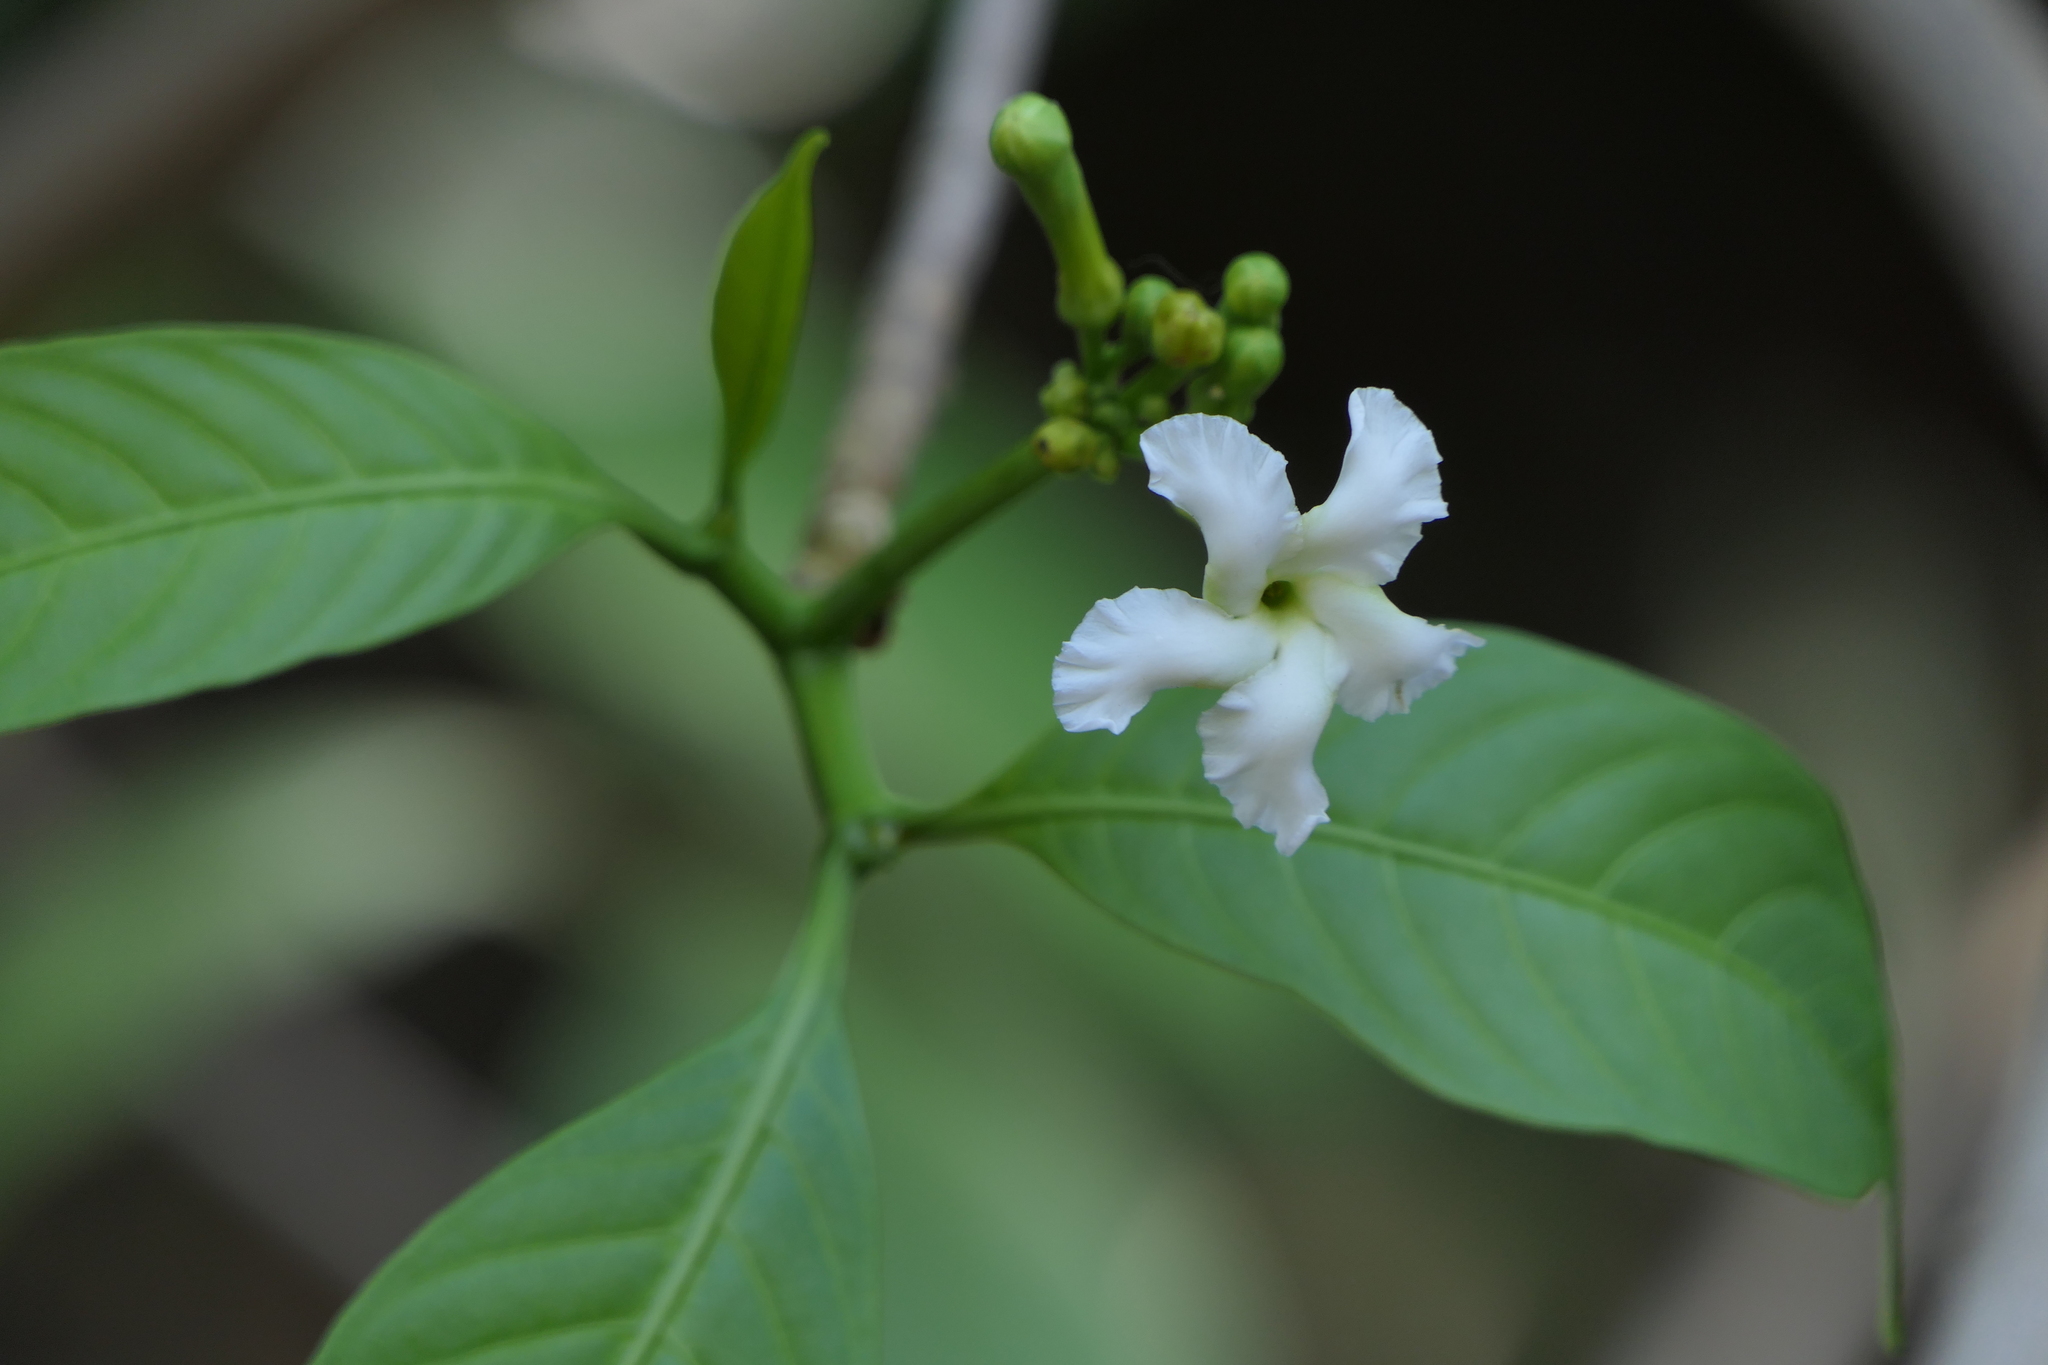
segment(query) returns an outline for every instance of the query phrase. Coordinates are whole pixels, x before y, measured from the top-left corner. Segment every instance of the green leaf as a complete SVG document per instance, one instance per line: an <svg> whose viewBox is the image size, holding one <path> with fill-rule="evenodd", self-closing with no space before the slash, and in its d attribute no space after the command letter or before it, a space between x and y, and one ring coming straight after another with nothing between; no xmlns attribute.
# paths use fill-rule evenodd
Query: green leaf
<svg viewBox="0 0 2048 1365"><path fill-rule="evenodd" d="M382 345L320 333L223 329L140 330L0 348L0 637L0 730L249 679L315 656L366 648L486 603L594 526L623 515L628 496L559 436L441 367Z"/></svg>
<svg viewBox="0 0 2048 1365"><path fill-rule="evenodd" d="M811 182L815 162L830 140L823 130L812 130L796 142L779 174L752 200L732 235L715 292L712 331L713 354L724 405L724 476L728 489L767 432L785 389L804 311L812 254Z"/></svg>
<svg viewBox="0 0 2048 1365"><path fill-rule="evenodd" d="M989 788L919 832L922 838L996 835L1036 854L1092 899L1165 942L1296 991L1425 1087L1468 1105L1532 1123L1627 1134L1733 1161L1831 1197L1856 1197L1893 1171L1887 1011L1870 920L1837 814L1823 790L1771 740L1729 713L1627 669L1514 631L1498 630L1411 714L1366 724L1339 714L1324 734L1316 764L1331 795L1330 819L1291 860L1275 853L1270 835L1241 829L1203 775L1194 722L1207 694L1162 692L1123 736L1053 734Z"/></svg>
<svg viewBox="0 0 2048 1365"><path fill-rule="evenodd" d="M313 1365L720 1365L753 1361L800 1365L864 1365L876 1349L875 1201L867 1137L836 1002L850 880L843 864L827 868L819 908L791 967L767 1007L730 1036L511 1160L437 1217L381 1269L339 1319Z"/></svg>

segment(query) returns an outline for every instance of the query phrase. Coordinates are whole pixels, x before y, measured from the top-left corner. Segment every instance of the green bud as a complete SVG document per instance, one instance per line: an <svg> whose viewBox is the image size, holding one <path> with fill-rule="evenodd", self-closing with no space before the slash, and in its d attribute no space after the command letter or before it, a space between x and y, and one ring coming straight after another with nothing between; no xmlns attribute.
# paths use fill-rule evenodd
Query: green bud
<svg viewBox="0 0 2048 1365"><path fill-rule="evenodd" d="M1097 480L1106 484L1115 482L1121 469L1122 461L1116 451L1105 445L1097 454L1089 470Z"/></svg>
<svg viewBox="0 0 2048 1365"><path fill-rule="evenodd" d="M1076 365L1071 360L1061 360L1055 365L1048 383L1040 390L1039 398L1042 408L1048 417L1063 417L1080 418L1086 415L1090 402L1090 387Z"/></svg>
<svg viewBox="0 0 2048 1365"><path fill-rule="evenodd" d="M1133 406L1132 413L1135 427L1141 431L1165 419L1170 415L1170 402L1164 394L1147 394L1137 399Z"/></svg>
<svg viewBox="0 0 2048 1365"><path fill-rule="evenodd" d="M1159 303L1152 320L1151 347L1153 354L1162 364L1178 369L1186 369L1213 364L1221 353L1225 338L1225 320L1194 291L1178 290L1168 295Z"/></svg>
<svg viewBox="0 0 2048 1365"><path fill-rule="evenodd" d="M1225 405L1230 409L1247 409L1277 378L1284 364L1284 345L1278 333L1270 327L1233 327L1227 336L1219 369Z"/></svg>
<svg viewBox="0 0 2048 1365"><path fill-rule="evenodd" d="M1072 130L1058 104L1032 92L1014 97L1000 110L990 132L990 150L995 163L1006 174L1019 181L1046 177L1073 154Z"/></svg>
<svg viewBox="0 0 2048 1365"><path fill-rule="evenodd" d="M1232 323L1272 326L1289 297L1291 288L1289 276L1276 258L1264 252L1251 252L1238 256L1225 272L1223 291L1223 310Z"/></svg>
<svg viewBox="0 0 2048 1365"><path fill-rule="evenodd" d="M1001 109L991 130L990 145L995 164L1014 179L1040 222L1054 255L1059 277L1055 308L1063 321L1076 328L1105 329L1115 320L1124 302L1125 286L1122 271L1108 255L1072 144L1071 131L1059 106L1040 95L1029 93L1015 97Z"/></svg>
<svg viewBox="0 0 2048 1365"><path fill-rule="evenodd" d="M1093 466L1106 443L1097 431L1085 423L1068 417L1056 417L1041 425L1032 438L1033 448L1041 462L1050 470L1060 473L1069 473Z"/></svg>
<svg viewBox="0 0 2048 1365"><path fill-rule="evenodd" d="M1138 354L1149 350L1153 318L1160 303L1175 291L1169 280L1157 275L1144 275L1131 283L1124 302L1122 339L1127 344L1134 344Z"/></svg>
<svg viewBox="0 0 2048 1365"><path fill-rule="evenodd" d="M1111 431L1117 431L1129 426L1131 414L1127 406L1117 399L1103 399L1092 404L1089 415L1090 423L1099 428Z"/></svg>

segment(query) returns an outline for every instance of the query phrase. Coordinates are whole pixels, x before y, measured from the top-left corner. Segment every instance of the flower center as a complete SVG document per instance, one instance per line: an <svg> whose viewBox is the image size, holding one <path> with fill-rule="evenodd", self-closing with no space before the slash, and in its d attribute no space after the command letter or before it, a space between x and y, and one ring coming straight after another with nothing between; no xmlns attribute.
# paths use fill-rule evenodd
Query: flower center
<svg viewBox="0 0 2048 1365"><path fill-rule="evenodd" d="M1268 584L1261 595L1261 604L1270 610L1281 610L1296 599L1297 594L1293 584L1286 580L1277 580Z"/></svg>

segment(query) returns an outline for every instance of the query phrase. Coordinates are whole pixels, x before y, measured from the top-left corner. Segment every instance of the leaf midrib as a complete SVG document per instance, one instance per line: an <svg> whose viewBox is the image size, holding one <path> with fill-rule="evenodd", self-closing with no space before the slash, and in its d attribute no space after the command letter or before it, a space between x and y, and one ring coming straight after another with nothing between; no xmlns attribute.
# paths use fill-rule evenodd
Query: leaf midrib
<svg viewBox="0 0 2048 1365"><path fill-rule="evenodd" d="M683 1222L679 1243L637 1319L635 1334L618 1357L617 1365L650 1365L666 1329L688 1303L691 1291L724 1230L728 1216L747 1187L754 1167L792 1090L821 1013L829 1006L841 965L851 891L851 869L835 845L820 873L819 900L799 946L795 971L772 1022L769 1042L754 1081L721 1144L719 1158L704 1194Z"/></svg>
<svg viewBox="0 0 2048 1365"><path fill-rule="evenodd" d="M0 558L0 575L10 574L160 536L186 533L202 527L316 508L415 497L424 498L484 495L583 505L610 519L628 512L623 497L595 483L495 471L452 471L423 475L412 474L350 481L227 499L197 507L174 509L82 534L68 534L34 550Z"/></svg>
<svg viewBox="0 0 2048 1365"><path fill-rule="evenodd" d="M1317 828L1312 838L1514 889L1581 909L1611 923L1623 925L1714 961L1777 1002L1786 1017L1805 1033L1851 1095L1863 1100L1863 1086L1794 995L1760 966L1726 949L1714 939L1649 915L1626 904L1539 874L1434 846L1332 821ZM940 842L957 837L1000 834L1006 827L1022 823L1124 818L1198 823L1224 829L1242 828L1227 809L1192 799L1100 793L1086 796L1009 797L978 803L906 831L906 839Z"/></svg>

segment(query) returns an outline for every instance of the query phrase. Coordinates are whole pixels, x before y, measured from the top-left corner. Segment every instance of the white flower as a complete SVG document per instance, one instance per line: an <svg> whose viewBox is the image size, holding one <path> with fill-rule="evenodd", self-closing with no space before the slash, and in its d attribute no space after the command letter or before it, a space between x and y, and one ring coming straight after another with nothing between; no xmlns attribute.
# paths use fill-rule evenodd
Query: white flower
<svg viewBox="0 0 2048 1365"><path fill-rule="evenodd" d="M1394 579L1426 522L1445 517L1434 438L1409 410L1384 389L1354 390L1349 405L1352 433L1338 482L1327 502L1305 514L1297 512L1281 456L1232 418L1193 414L1167 419L1141 439L1153 489L1194 518L1203 532L1209 557L1201 600L1177 590L1139 588L1096 604L1057 656L1052 678L1056 714L1069 732L1103 729L1119 734L1159 688L1194 685L1229 689L1199 720L1205 776L1222 791L1242 826L1270 831L1281 854L1293 854L1327 815L1328 797L1313 768L1314 749L1334 704L1367 721L1407 709L1417 696L1453 675L1459 655L1484 642L1468 632L1429 624L1394 607L1379 586Z"/></svg>

